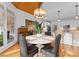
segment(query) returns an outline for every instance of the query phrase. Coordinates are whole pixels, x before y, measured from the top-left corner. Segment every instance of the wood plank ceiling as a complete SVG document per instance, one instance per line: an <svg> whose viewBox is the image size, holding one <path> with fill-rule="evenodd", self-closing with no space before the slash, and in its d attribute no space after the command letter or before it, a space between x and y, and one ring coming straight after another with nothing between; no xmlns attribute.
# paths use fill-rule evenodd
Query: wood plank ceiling
<svg viewBox="0 0 79 59"><path fill-rule="evenodd" d="M42 4L42 2L12 2L13 5L17 8L24 11L33 15L35 9L40 7Z"/></svg>

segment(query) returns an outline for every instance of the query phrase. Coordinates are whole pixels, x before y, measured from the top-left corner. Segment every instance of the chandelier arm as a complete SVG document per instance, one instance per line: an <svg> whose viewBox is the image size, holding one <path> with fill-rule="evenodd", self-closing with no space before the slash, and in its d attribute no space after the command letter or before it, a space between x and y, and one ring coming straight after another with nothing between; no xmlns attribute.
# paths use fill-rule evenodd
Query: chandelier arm
<svg viewBox="0 0 79 59"><path fill-rule="evenodd" d="M34 16L39 19L41 19L45 18L46 14L46 10L40 7L41 5L41 3L39 3L39 8L35 9L34 12Z"/></svg>

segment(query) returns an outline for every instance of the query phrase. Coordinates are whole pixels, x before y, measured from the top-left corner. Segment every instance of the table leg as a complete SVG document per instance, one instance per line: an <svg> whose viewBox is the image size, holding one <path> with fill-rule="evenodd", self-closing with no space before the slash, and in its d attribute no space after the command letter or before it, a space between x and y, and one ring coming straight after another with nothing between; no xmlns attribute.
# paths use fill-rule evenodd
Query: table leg
<svg viewBox="0 0 79 59"><path fill-rule="evenodd" d="M38 57L42 57L43 56L41 52L41 48L43 48L43 45L39 44L35 46L39 47L38 48L37 58Z"/></svg>

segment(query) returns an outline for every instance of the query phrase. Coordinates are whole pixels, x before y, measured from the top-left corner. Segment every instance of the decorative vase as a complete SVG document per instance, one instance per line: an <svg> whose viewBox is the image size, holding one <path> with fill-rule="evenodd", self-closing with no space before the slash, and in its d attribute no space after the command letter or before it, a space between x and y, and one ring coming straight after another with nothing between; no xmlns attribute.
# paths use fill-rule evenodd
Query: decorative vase
<svg viewBox="0 0 79 59"><path fill-rule="evenodd" d="M41 34L35 34L40 37L41 36L43 35Z"/></svg>

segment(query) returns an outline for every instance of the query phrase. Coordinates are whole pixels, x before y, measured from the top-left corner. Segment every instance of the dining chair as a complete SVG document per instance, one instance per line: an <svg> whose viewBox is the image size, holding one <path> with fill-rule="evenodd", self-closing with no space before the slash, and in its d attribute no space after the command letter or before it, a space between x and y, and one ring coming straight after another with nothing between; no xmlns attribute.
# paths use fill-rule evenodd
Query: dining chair
<svg viewBox="0 0 79 59"><path fill-rule="evenodd" d="M47 47L42 48L42 52L47 56L45 57L58 57L59 55L59 49L61 37L61 34L58 34L56 37L55 42L55 46L52 48L45 48Z"/></svg>
<svg viewBox="0 0 79 59"><path fill-rule="evenodd" d="M51 36L51 28L49 27L47 31L46 33L45 31L45 35ZM49 44L43 44L45 47L52 48L51 43L47 43Z"/></svg>
<svg viewBox="0 0 79 59"><path fill-rule="evenodd" d="M21 34L20 33L18 38L19 40L20 52L20 56L23 57L32 57L38 52L38 48L34 45L28 46L28 44L26 38Z"/></svg>

